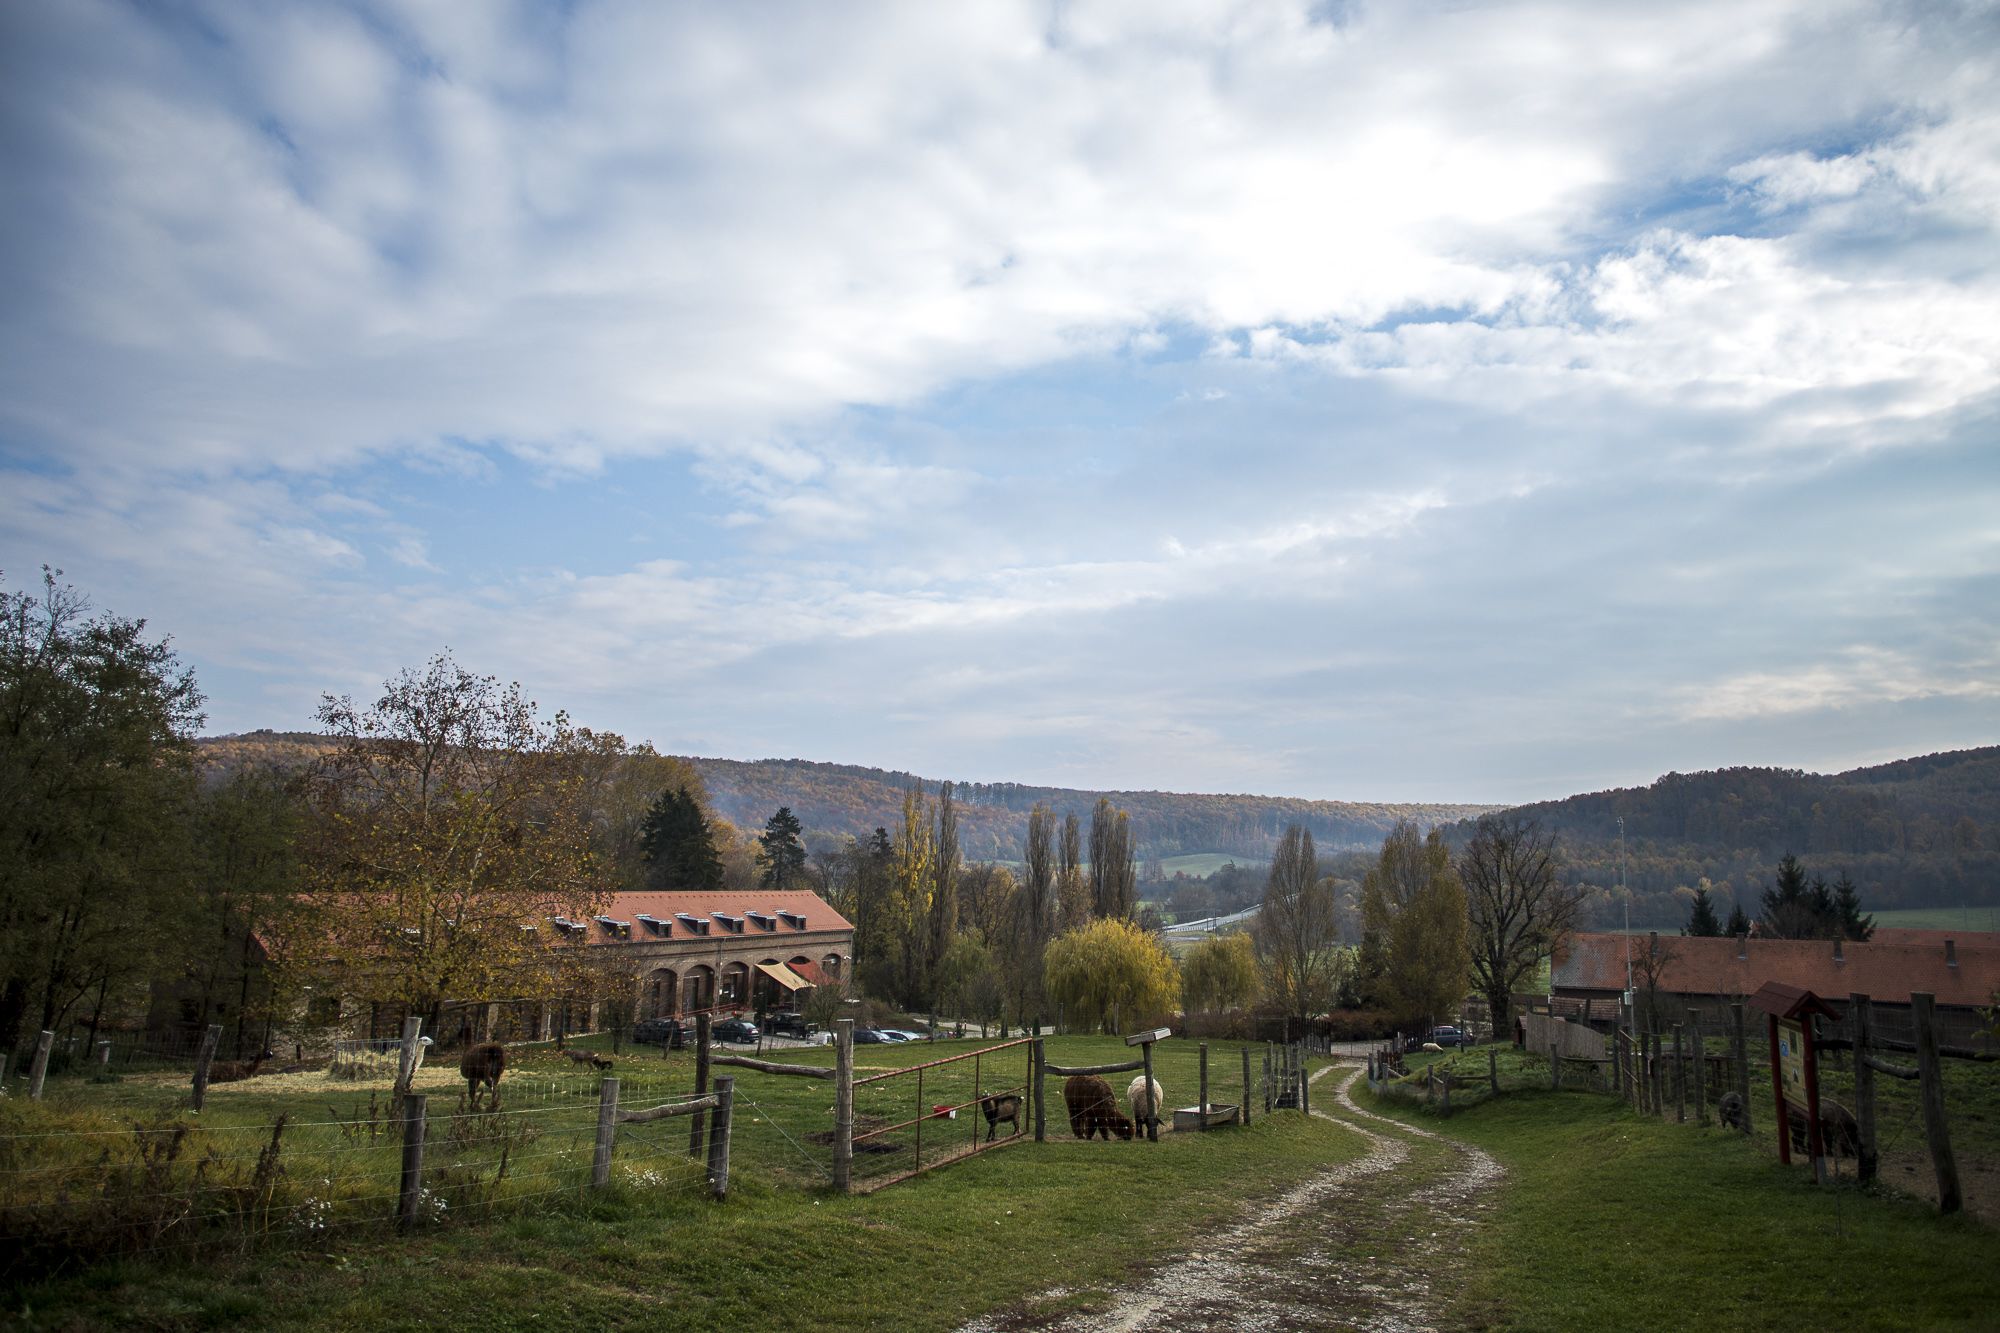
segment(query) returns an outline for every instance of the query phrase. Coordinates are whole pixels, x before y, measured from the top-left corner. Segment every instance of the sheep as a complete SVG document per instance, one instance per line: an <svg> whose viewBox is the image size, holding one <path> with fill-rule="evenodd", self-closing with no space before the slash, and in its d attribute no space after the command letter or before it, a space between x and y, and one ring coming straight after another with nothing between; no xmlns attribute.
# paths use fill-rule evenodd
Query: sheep
<svg viewBox="0 0 2000 1333"><path fill-rule="evenodd" d="M1164 1094L1157 1080L1150 1081L1150 1097L1148 1093L1148 1078L1142 1073L1135 1076L1128 1087L1127 1095L1135 1127L1145 1127L1148 1123L1157 1121Z"/></svg>
<svg viewBox="0 0 2000 1333"><path fill-rule="evenodd" d="M481 1084L490 1090L490 1105L492 1109L498 1109L498 1083L506 1068L506 1049L498 1043L485 1043L468 1047L462 1054L460 1069L468 1084L468 1106L477 1109Z"/></svg>
<svg viewBox="0 0 2000 1333"><path fill-rule="evenodd" d="M995 1140L998 1122L1005 1121L1013 1125L1014 1134L1018 1136L1022 1131L1020 1120L1023 1099L1017 1094L990 1094L980 1099L980 1108L989 1126L988 1143Z"/></svg>
<svg viewBox="0 0 2000 1333"><path fill-rule="evenodd" d="M1422 1045L1420 1050L1425 1053L1433 1053L1442 1054L1444 1049L1440 1044L1426 1041Z"/></svg>
<svg viewBox="0 0 2000 1333"><path fill-rule="evenodd" d="M1858 1122L1852 1112L1838 1102L1822 1099L1819 1109L1822 1148L1833 1157L1845 1156L1858 1159L1860 1146ZM1793 1149L1802 1152L1808 1151L1809 1142L1807 1113L1804 1107L1787 1102L1788 1131Z"/></svg>
<svg viewBox="0 0 2000 1333"><path fill-rule="evenodd" d="M1074 1136L1087 1141L1101 1130L1107 1142L1116 1134L1121 1140L1130 1141L1134 1136L1134 1125L1118 1108L1110 1086L1102 1077L1078 1075L1069 1078L1064 1085L1064 1098Z"/></svg>

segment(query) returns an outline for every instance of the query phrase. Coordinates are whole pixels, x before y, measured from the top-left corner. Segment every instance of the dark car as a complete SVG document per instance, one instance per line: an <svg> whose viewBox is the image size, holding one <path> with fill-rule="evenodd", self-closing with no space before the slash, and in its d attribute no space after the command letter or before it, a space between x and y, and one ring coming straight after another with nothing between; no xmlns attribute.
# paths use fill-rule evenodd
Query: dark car
<svg viewBox="0 0 2000 1333"><path fill-rule="evenodd" d="M737 1043L753 1043L759 1038L759 1030L754 1022L738 1017L725 1020L714 1025L711 1030L711 1036L713 1040Z"/></svg>
<svg viewBox="0 0 2000 1333"><path fill-rule="evenodd" d="M1448 1025L1434 1028L1427 1040L1443 1047L1462 1047L1472 1044L1471 1036L1457 1027Z"/></svg>
<svg viewBox="0 0 2000 1333"><path fill-rule="evenodd" d="M657 1017L643 1020L634 1025L632 1032L632 1041L636 1044L647 1045L658 1044L670 1049L683 1049L685 1040L684 1032L680 1020L670 1017Z"/></svg>
<svg viewBox="0 0 2000 1333"><path fill-rule="evenodd" d="M769 1035L793 1038L804 1040L810 1038L815 1028L801 1015L789 1013L770 1014L766 1019L765 1030Z"/></svg>
<svg viewBox="0 0 2000 1333"><path fill-rule="evenodd" d="M879 1030L871 1028L862 1028L855 1031L853 1035L854 1044L881 1044L888 1043L894 1040Z"/></svg>

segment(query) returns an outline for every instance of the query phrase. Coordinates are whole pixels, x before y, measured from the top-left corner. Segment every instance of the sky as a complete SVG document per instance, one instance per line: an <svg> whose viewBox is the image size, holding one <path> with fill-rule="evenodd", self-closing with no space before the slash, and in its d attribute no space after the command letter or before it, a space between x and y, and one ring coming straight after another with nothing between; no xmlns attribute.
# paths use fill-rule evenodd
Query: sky
<svg viewBox="0 0 2000 1333"><path fill-rule="evenodd" d="M14 592L54 565L97 606L169 634L209 695L207 732L309 728L324 693L372 699L386 677L444 650L588 724L676 753L854 762L963 780L1399 801L1529 801L1739 763L1826 770L2000 741L2000 8L1992 3L1095 4L187 3L25 0L0 6L0 559Z"/></svg>

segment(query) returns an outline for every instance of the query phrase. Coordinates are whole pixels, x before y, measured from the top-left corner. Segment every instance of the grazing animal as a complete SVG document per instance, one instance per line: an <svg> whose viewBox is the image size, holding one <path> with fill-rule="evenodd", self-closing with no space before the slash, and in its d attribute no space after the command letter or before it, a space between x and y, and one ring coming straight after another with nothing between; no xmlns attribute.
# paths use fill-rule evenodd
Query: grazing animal
<svg viewBox="0 0 2000 1333"><path fill-rule="evenodd" d="M1426 1053L1442 1053L1444 1048L1436 1042L1424 1042L1420 1049Z"/></svg>
<svg viewBox="0 0 2000 1333"><path fill-rule="evenodd" d="M1163 1102L1163 1092L1157 1080L1150 1081L1142 1074L1136 1075L1128 1087L1127 1095L1135 1127L1143 1127L1151 1120L1156 1120Z"/></svg>
<svg viewBox="0 0 2000 1333"><path fill-rule="evenodd" d="M1069 1078L1064 1085L1064 1098L1074 1137L1087 1140L1101 1131L1108 1143L1115 1132L1121 1140L1130 1141L1134 1136L1134 1125L1119 1109L1109 1084L1101 1077L1093 1075L1077 1075Z"/></svg>
<svg viewBox="0 0 2000 1333"><path fill-rule="evenodd" d="M480 1088L483 1084L490 1091L490 1105L492 1109L498 1109L498 1084L506 1068L506 1049L498 1043L486 1043L468 1047L461 1056L460 1073L468 1082L468 1105L477 1109Z"/></svg>
<svg viewBox="0 0 2000 1333"><path fill-rule="evenodd" d="M273 1056L273 1052L266 1050L250 1061L212 1061L209 1067L208 1080L211 1084L244 1080L256 1075L264 1063Z"/></svg>
<svg viewBox="0 0 2000 1333"><path fill-rule="evenodd" d="M990 1094L980 1099L980 1108L989 1126L988 1143L995 1140L998 1123L1005 1121L1013 1124L1013 1132L1017 1137L1022 1131L1020 1117L1022 1098L1015 1094Z"/></svg>
<svg viewBox="0 0 2000 1333"><path fill-rule="evenodd" d="M1725 1093L1718 1101L1717 1106L1718 1120L1723 1127L1741 1131L1747 1129L1747 1113L1743 1098L1737 1093L1733 1091Z"/></svg>
<svg viewBox="0 0 2000 1333"><path fill-rule="evenodd" d="M593 1052L585 1050L564 1048L560 1053L580 1065L587 1064L600 1071L612 1069L615 1063L612 1058L600 1056Z"/></svg>
<svg viewBox="0 0 2000 1333"><path fill-rule="evenodd" d="M1845 1156L1858 1159L1860 1148L1858 1122L1852 1112L1838 1102L1822 1100L1819 1107L1822 1144L1826 1152L1835 1157ZM1809 1147L1807 1109L1787 1102L1788 1129L1792 1146L1796 1151L1805 1152Z"/></svg>

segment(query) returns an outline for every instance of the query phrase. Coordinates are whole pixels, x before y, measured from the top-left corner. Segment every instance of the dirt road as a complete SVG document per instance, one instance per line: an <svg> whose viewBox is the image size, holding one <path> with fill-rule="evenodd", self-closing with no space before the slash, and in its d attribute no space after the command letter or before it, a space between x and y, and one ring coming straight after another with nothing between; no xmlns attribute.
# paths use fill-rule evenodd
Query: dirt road
<svg viewBox="0 0 2000 1333"><path fill-rule="evenodd" d="M1160 1262L1145 1278L1076 1313L1073 1293L1059 1288L966 1325L963 1333L1035 1329L1115 1330L1364 1329L1403 1333L1439 1328L1446 1284L1469 1232L1479 1225L1503 1172L1485 1152L1375 1115L1354 1104L1349 1091L1364 1071L1338 1064L1318 1072L1336 1079L1333 1108L1313 1110L1367 1140L1366 1153L1311 1179L1193 1249Z"/></svg>

